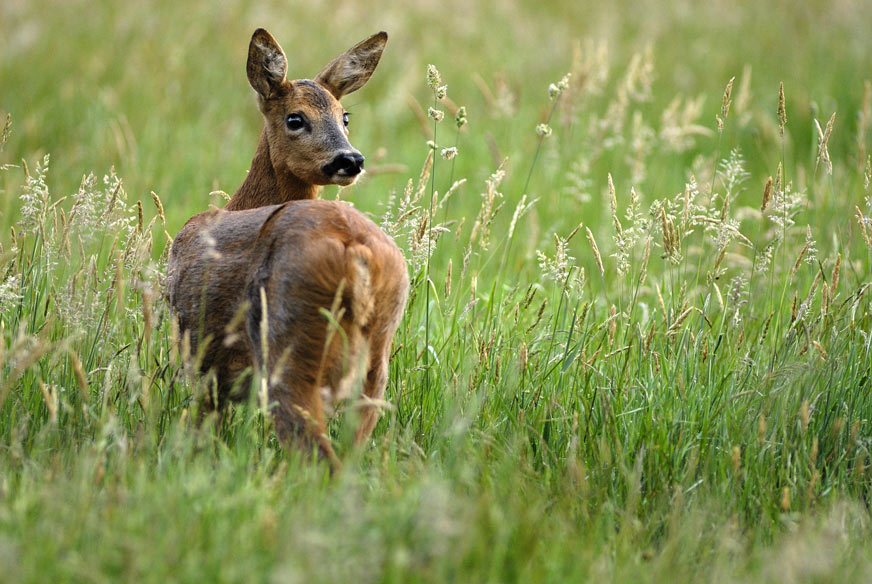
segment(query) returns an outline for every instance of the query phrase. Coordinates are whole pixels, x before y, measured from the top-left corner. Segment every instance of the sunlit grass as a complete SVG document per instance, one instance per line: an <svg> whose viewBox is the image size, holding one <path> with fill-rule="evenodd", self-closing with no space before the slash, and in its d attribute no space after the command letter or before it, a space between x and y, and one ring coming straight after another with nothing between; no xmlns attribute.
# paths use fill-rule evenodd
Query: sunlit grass
<svg viewBox="0 0 872 584"><path fill-rule="evenodd" d="M12 2L0 9L0 109L12 115L0 155L0 246L0 568L11 581L509 581L648 580L866 581L871 569L869 514L872 414L869 301L872 91L857 72L872 70L861 5L815 5L783 14L774 6L662 7L653 14L519 2L506 9L436 3L372 14L354 5L212 9L207 3L88 6L88 20L71 18L83 6ZM186 218L237 187L251 159L260 123L244 75L244 51L252 28L266 23L289 53L292 75L310 75L340 50L378 29L392 36L373 82L346 104L353 113L351 141L367 155L368 178L351 190L325 189L370 213L405 251L412 281L409 304L394 344L385 414L367 447L355 451L343 415L330 428L346 467L340 476L279 448L257 403L244 404L198 428L193 371L161 296L166 244ZM427 87L427 63L435 63L442 80ZM838 55L829 38L846 39Z"/></svg>

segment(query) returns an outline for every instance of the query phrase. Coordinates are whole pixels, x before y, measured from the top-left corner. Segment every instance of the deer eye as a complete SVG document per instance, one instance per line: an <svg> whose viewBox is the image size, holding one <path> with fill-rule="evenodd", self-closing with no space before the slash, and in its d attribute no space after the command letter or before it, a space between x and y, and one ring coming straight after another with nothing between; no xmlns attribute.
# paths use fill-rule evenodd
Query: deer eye
<svg viewBox="0 0 872 584"><path fill-rule="evenodd" d="M304 119L300 114L292 113L287 116L286 121L286 125L289 130L294 131L298 131L304 128L306 124Z"/></svg>
<svg viewBox="0 0 872 584"><path fill-rule="evenodd" d="M347 112L343 114L343 122L346 127L348 126L349 122L349 115Z"/></svg>

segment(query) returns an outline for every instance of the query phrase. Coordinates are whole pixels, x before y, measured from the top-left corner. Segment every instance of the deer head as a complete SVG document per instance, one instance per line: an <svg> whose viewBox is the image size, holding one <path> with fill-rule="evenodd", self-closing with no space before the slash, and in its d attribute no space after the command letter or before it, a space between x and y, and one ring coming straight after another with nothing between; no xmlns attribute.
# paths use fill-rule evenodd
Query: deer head
<svg viewBox="0 0 872 584"><path fill-rule="evenodd" d="M312 80L289 81L286 76L288 63L284 52L276 40L264 29L254 31L249 47L247 73L250 84L257 94L259 107L265 121L264 131L274 172L278 176L289 173L304 183L315 185L337 184L345 186L354 183L363 170L364 156L348 142L348 114L339 102L342 97L362 87L370 78L379 61L387 40L387 33L380 32L359 43L332 61Z"/></svg>

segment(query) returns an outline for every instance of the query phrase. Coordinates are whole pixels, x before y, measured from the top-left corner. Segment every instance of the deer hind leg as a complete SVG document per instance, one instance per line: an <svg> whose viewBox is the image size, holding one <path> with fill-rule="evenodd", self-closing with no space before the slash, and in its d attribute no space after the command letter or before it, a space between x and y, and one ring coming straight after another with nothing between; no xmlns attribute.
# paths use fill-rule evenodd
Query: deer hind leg
<svg viewBox="0 0 872 584"><path fill-rule="evenodd" d="M300 450L304 456L310 456L313 451L317 452L318 459L328 461L334 471L340 468L341 464L333 449L328 435L322 398L314 384L295 385L292 390L286 383L280 383L278 387L272 388L269 397L274 406L272 413L278 438L285 448L294 448ZM293 383L290 378L285 381ZM293 377L289 374L286 378Z"/></svg>
<svg viewBox="0 0 872 584"><path fill-rule="evenodd" d="M355 435L355 443L360 444L368 438L377 424L380 414L381 403L383 399L388 376L388 364L391 334L374 339L370 356L369 365L364 382L362 393L362 398L359 402L358 426Z"/></svg>
<svg viewBox="0 0 872 584"><path fill-rule="evenodd" d="M284 448L300 450L305 457L316 451L318 459L328 461L335 472L341 465L333 449L328 435L325 417L325 406L321 393L321 382L313 364L316 363L313 348L318 346L321 336L316 334L290 341L287 349L279 354L278 347L281 343L273 344L267 358L267 365L264 370L261 351L254 350L257 366L266 377L268 385L268 398L278 438Z"/></svg>

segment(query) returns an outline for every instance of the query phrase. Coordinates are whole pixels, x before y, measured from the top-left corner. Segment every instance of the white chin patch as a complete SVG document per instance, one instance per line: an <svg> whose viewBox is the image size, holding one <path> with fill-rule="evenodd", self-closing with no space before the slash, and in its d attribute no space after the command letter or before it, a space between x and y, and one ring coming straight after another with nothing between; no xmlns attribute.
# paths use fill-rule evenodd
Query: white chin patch
<svg viewBox="0 0 872 584"><path fill-rule="evenodd" d="M344 172L346 171L340 171L333 175L332 179L334 183L343 186L348 186L353 184L366 172L362 168L361 171L354 175L349 175Z"/></svg>

